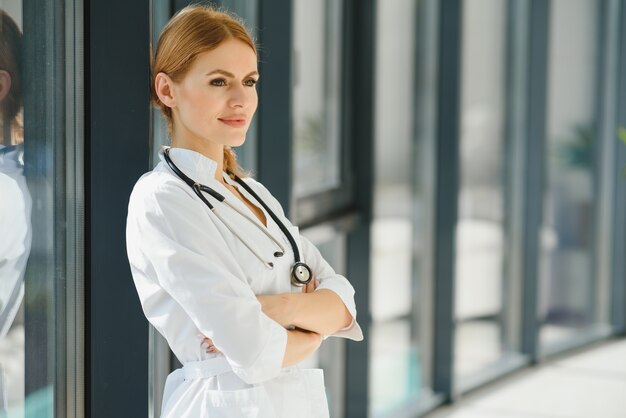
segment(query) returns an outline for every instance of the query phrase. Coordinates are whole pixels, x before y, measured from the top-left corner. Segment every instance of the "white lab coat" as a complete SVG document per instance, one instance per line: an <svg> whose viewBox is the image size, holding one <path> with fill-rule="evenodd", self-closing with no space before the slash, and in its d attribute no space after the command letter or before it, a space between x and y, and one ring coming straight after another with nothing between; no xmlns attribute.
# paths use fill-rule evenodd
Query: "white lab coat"
<svg viewBox="0 0 626 418"><path fill-rule="evenodd" d="M322 369L303 369L297 365L281 369L287 341L286 329L263 313L255 295L300 292L302 288L291 285L289 275L294 258L289 242L265 210L268 232L283 242L287 251L283 257L273 258L276 245L257 228L235 211L207 196L227 222L268 260L274 260L274 270L267 269L167 165L161 152L161 163L137 181L130 198L127 225L127 249L134 281L147 319L166 339L171 349L184 366L170 375L166 383L161 416L165 418L236 417L301 417L329 417ZM279 203L262 184L250 178L244 179L286 225L295 238L304 260L313 270L319 283L317 289L330 289L338 294L353 317L353 324L333 335L358 341L364 339L356 318L354 289L346 278L335 273L316 248L287 220ZM191 150L172 147L170 154L175 164L188 176L215 189L240 209L252 215L250 209L214 178L217 162ZM207 353L201 345L203 336L210 337L221 354ZM245 190L224 173L224 179L237 188L253 204L260 206Z"/></svg>
<svg viewBox="0 0 626 418"><path fill-rule="evenodd" d="M32 202L23 171L23 144L6 148L0 144L0 203L0 340L5 338L11 332L11 328L24 296L24 274L31 247L32 236L31 221L31 210ZM19 367L11 367L11 363L19 365L20 355L13 347L3 353L0 365L0 415L4 416L7 410L10 399L9 395L18 383L15 374L24 370Z"/></svg>
<svg viewBox="0 0 626 418"><path fill-rule="evenodd" d="M12 324L24 295L23 279L27 261L30 252L32 236L31 223L31 198L23 171L23 145L11 147L8 152L6 148L0 145L4 152L0 153L0 293L0 338L5 336Z"/></svg>

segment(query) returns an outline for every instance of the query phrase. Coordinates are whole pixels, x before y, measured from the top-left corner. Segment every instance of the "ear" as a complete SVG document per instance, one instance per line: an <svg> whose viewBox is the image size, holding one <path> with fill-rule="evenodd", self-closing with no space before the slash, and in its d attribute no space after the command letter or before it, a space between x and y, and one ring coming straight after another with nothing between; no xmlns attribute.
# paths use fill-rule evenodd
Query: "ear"
<svg viewBox="0 0 626 418"><path fill-rule="evenodd" d="M163 72L159 72L155 78L155 91L160 101L167 106L171 108L176 107L175 92L175 86L173 82L169 76Z"/></svg>
<svg viewBox="0 0 626 418"><path fill-rule="evenodd" d="M11 88L11 78L10 74L6 71L4 70L0 70L0 102L2 102L8 94Z"/></svg>

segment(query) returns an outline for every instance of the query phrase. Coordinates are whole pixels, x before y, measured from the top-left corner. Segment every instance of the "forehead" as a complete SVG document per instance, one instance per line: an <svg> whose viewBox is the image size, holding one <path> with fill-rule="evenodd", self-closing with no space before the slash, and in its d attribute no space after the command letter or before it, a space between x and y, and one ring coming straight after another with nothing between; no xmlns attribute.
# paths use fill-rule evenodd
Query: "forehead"
<svg viewBox="0 0 626 418"><path fill-rule="evenodd" d="M191 72L199 72L204 74L218 69L230 72L237 76L241 76L257 70L257 57L254 51L249 45L242 41L237 39L228 39L220 44L215 49L200 53L196 58L190 69Z"/></svg>

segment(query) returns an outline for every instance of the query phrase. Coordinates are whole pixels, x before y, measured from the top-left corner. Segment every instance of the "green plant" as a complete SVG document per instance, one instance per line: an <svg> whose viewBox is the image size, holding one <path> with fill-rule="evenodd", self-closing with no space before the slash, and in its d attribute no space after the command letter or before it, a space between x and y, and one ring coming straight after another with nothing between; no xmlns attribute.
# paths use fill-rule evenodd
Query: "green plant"
<svg viewBox="0 0 626 418"><path fill-rule="evenodd" d="M304 151L319 152L325 147L325 142L326 138L323 134L323 126L321 118L317 117L307 116L301 128L297 133L296 142L297 149Z"/></svg>
<svg viewBox="0 0 626 418"><path fill-rule="evenodd" d="M556 157L561 164L570 168L587 168L591 167L591 151L592 145L595 139L595 126L592 124L579 124L574 126L569 136L562 138L556 150Z"/></svg>
<svg viewBox="0 0 626 418"><path fill-rule="evenodd" d="M621 141L625 144L626 144L626 128L622 127L619 127L618 130L618 136Z"/></svg>

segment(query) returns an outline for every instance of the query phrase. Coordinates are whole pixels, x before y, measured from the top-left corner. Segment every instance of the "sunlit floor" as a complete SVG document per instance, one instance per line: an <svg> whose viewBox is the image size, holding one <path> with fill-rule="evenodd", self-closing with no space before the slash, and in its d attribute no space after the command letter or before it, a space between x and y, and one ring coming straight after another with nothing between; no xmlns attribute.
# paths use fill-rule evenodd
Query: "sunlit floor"
<svg viewBox="0 0 626 418"><path fill-rule="evenodd" d="M426 418L596 418L626 418L626 338L603 343L587 350L535 367L527 369L468 395L452 407L441 408Z"/></svg>

